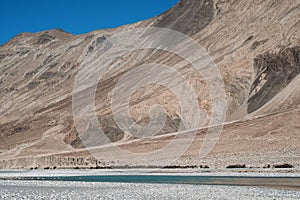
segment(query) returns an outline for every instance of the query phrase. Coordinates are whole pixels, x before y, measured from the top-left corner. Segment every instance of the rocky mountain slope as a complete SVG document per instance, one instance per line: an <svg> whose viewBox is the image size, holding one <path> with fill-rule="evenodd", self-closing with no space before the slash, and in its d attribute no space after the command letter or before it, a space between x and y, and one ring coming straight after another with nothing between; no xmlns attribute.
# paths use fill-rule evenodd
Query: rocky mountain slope
<svg viewBox="0 0 300 200"><path fill-rule="evenodd" d="M169 28L184 33L191 37L207 50L216 64L223 78L228 101L226 122L222 135L215 148L207 158L199 161L196 156L204 137L200 130L197 139L178 163L200 164L206 163L212 166L223 166L242 162L260 165L282 162L289 162L299 167L300 137L299 117L300 101L300 33L300 2L293 0L280 1L272 0L182 0L168 11L154 18L114 29L101 30L82 35L73 35L60 30L53 30L36 33L21 33L0 47L0 167L5 168L56 166L66 167L70 166L95 165L96 161L85 151L76 130L72 114L72 94L75 78L83 62L89 59L93 53L99 49L99 45L113 34L134 28L151 27ZM119 142L127 148L145 148L152 143L136 141L122 131L114 121L110 104L112 91L121 75L138 65L152 62L176 67L183 73L190 68L190 64L175 55L160 51L142 50L119 58L111 64L111 69L98 86L96 96L96 108L98 120L104 132L112 142ZM165 134L177 132L180 120L178 104L170 91L161 86L151 85L135 92L130 101L131 114L134 121L142 125L149 121L148 111L151 105L158 103L163 105L168 112L165 126L153 139L155 144L164 142L169 136ZM203 84L203 79L189 72L184 75L196 89L199 106L209 113L212 108L208 90ZM106 163L131 164L113 159L113 152L108 149L110 159L103 157L102 161Z"/></svg>

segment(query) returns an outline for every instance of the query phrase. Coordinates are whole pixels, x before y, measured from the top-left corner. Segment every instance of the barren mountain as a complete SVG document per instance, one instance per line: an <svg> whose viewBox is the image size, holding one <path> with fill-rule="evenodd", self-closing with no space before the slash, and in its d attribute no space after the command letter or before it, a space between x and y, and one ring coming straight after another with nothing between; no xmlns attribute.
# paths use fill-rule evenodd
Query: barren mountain
<svg viewBox="0 0 300 200"><path fill-rule="evenodd" d="M300 1L296 0L181 0L178 4L166 12L154 18L114 29L101 30L82 35L73 35L60 30L53 30L36 33L21 33L0 47L0 168L61 167L82 167L98 165L131 165L130 159L122 161L114 159L115 150L108 146L97 147L90 145L103 154L98 161L90 155L91 151L86 151L76 129L72 114L72 93L75 80L81 66L102 49L101 45L116 33L134 28L157 27L167 28L187 34L205 48L212 58L223 78L227 99L227 109L226 122L218 143L207 157L199 160L198 155L207 128L200 128L192 145L175 164L182 165L199 165L206 164L212 167L224 167L231 164L243 164L260 167L269 164L288 163L300 167L300 32ZM151 105L158 103L164 106L168 114L165 125L162 130L151 138L144 140L139 140L129 133L125 133L118 126L113 117L111 106L112 91L122 75L140 64L155 63L171 66L180 71L196 90L199 107L210 114L212 105L208 89L203 82L203 78L190 71L191 65L180 57L166 52L153 50L143 50L123 55L112 62L108 71L98 85L96 95L96 112L99 123L111 142L116 142L122 148L137 152L150 150L166 144L178 132L181 118L177 100L169 90L159 85L147 85L135 91L130 100L130 113L133 120L142 126L149 122L148 112ZM169 155L162 155L158 159L163 159Z"/></svg>

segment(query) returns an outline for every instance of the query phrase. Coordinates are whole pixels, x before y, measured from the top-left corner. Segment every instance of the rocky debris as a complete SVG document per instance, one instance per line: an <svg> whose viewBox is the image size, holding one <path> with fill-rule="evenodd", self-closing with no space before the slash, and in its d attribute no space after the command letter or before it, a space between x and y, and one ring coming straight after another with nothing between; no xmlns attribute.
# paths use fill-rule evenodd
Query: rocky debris
<svg viewBox="0 0 300 200"><path fill-rule="evenodd" d="M19 126L14 128L13 131L13 135L15 133L19 133L27 131L30 129L30 126L28 125L24 126Z"/></svg>
<svg viewBox="0 0 300 200"><path fill-rule="evenodd" d="M56 58L60 56L60 54L56 54L58 55L50 55L43 61L43 65L46 65L50 63Z"/></svg>
<svg viewBox="0 0 300 200"><path fill-rule="evenodd" d="M214 13L214 9L213 0L196 0L198 1L192 0L193 1L187 0L181 0L180 2L167 12L159 17L156 23L152 26L172 29L188 35L191 35L201 30L210 23L213 19Z"/></svg>
<svg viewBox="0 0 300 200"><path fill-rule="evenodd" d="M0 61L4 59L6 56L5 54L0 54Z"/></svg>
<svg viewBox="0 0 300 200"><path fill-rule="evenodd" d="M44 72L40 77L40 79L48 79L53 77L57 75L57 73L56 72L46 71L48 72Z"/></svg>
<svg viewBox="0 0 300 200"><path fill-rule="evenodd" d="M40 83L41 82L31 82L27 85L28 89L31 89L29 90L36 88Z"/></svg>
<svg viewBox="0 0 300 200"><path fill-rule="evenodd" d="M25 78L29 78L38 73L38 70L33 70L35 71L28 72L25 74Z"/></svg>
<svg viewBox="0 0 300 200"><path fill-rule="evenodd" d="M106 36L102 35L104 36L97 37L88 48L88 53L91 53L94 49L98 47L107 39Z"/></svg>
<svg viewBox="0 0 300 200"><path fill-rule="evenodd" d="M252 44L250 49L253 50L254 50L261 45L266 43L269 39L268 38L263 40L253 42L253 44Z"/></svg>
<svg viewBox="0 0 300 200"><path fill-rule="evenodd" d="M55 38L55 37L51 35L46 32L44 33L39 36L38 35L37 42L34 44L40 45L48 43L54 40Z"/></svg>
<svg viewBox="0 0 300 200"><path fill-rule="evenodd" d="M300 45L295 47L287 48L279 51L278 53L267 52L257 57L254 62L254 67L256 71L256 76L251 88L250 94L250 98L248 102L248 113L254 112L265 104L270 100L291 82L296 76L300 74Z"/></svg>

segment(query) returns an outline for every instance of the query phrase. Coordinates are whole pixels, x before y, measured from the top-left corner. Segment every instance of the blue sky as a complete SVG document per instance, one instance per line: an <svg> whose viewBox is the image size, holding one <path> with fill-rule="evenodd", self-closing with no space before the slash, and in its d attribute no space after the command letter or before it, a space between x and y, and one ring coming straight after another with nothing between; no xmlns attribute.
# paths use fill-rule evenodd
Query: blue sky
<svg viewBox="0 0 300 200"><path fill-rule="evenodd" d="M155 16L167 10L180 0L95 0L15 0L1 0L0 23L0 45L6 42L14 36L22 32L37 32L43 30L47 30L56 28L60 28L68 32L75 34L80 34L89 32L97 29L110 28L135 22Z"/></svg>

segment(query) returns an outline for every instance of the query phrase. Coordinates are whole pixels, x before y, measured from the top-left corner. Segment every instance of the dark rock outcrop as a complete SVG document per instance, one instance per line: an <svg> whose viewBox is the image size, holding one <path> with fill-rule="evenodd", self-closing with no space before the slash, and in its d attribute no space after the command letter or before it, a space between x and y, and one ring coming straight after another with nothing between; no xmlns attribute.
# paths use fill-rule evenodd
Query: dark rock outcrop
<svg viewBox="0 0 300 200"><path fill-rule="evenodd" d="M160 18L156 19L159 21L152 26L172 29L188 35L191 35L201 30L210 23L213 18L214 14L214 5L213 0L199 0L195 1L185 0L181 0L180 2L167 12Z"/></svg>
<svg viewBox="0 0 300 200"><path fill-rule="evenodd" d="M248 102L248 113L252 113L261 107L265 104L270 100L284 88L300 73L300 46L284 49L276 53L272 53L268 52L262 55L260 55L256 58L254 63L256 71L256 76L251 89L250 98Z"/></svg>

